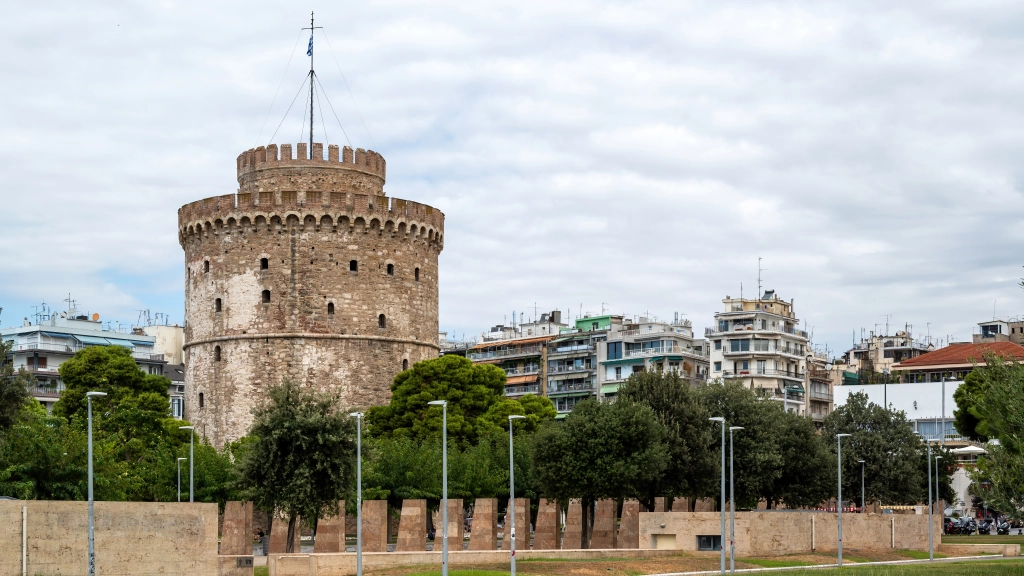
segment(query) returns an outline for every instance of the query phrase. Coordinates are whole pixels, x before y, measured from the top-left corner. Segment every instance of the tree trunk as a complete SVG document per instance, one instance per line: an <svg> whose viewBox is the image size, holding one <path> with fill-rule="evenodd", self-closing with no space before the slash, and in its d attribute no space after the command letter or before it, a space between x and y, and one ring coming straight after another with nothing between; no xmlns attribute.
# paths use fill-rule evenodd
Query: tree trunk
<svg viewBox="0 0 1024 576"><path fill-rule="evenodd" d="M288 531L287 532L286 553L294 553L298 552L294 548L294 543L297 520L297 516L293 513L289 515Z"/></svg>
<svg viewBox="0 0 1024 576"><path fill-rule="evenodd" d="M581 522L581 540L580 549L588 549L589 537L589 532L590 500L585 498L581 500L581 509L582 513Z"/></svg>

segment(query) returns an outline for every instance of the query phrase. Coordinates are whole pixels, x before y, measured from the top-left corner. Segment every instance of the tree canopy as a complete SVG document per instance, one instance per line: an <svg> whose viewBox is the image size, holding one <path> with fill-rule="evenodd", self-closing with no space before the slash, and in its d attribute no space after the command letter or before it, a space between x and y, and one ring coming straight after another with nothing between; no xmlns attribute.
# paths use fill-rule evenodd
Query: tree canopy
<svg viewBox="0 0 1024 576"><path fill-rule="evenodd" d="M1024 519L1024 444L1024 365L988 355L985 366L976 367L972 373L977 373L979 380L986 383L983 392L973 396L975 403L971 411L978 419L977 429L999 442L986 445L987 454L979 457L976 470L971 477L978 485L976 493L984 498L989 506L999 510L1011 518Z"/></svg>
<svg viewBox="0 0 1024 576"><path fill-rule="evenodd" d="M305 389L291 381L287 380L268 389L268 403L253 410L254 420L250 433L254 437L241 464L241 485L259 509L280 512L288 517L288 552L296 552L292 548L297 522L300 517L310 526L315 526L318 518L339 514L338 504L355 486L356 420L342 410L336 397Z"/></svg>

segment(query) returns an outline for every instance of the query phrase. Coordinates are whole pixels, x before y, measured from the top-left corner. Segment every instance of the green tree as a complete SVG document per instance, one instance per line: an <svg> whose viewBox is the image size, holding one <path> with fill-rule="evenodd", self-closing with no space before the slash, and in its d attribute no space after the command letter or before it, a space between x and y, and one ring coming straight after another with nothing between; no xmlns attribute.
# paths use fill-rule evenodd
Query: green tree
<svg viewBox="0 0 1024 576"><path fill-rule="evenodd" d="M0 494L21 499L64 500L84 500L86 496L87 471L86 466L86 439L83 431L70 425L63 418L48 416L44 408L34 401L24 403L14 423L0 435Z"/></svg>
<svg viewBox="0 0 1024 576"><path fill-rule="evenodd" d="M981 422L976 413L976 407L983 398L990 384L985 376L986 372L975 369L965 377L964 381L956 390L953 395L956 407L953 412L954 418L954 426L961 435L980 442L988 442L988 437L979 430Z"/></svg>
<svg viewBox="0 0 1024 576"><path fill-rule="evenodd" d="M913 431L910 423L902 411L889 410L869 402L866 393L850 394L845 405L837 408L825 418L823 435L834 460L837 448L837 434L848 433L852 436L842 439L843 493L859 498L861 486L861 466L859 460L865 460L864 468L867 500L890 504L914 504L926 499L925 445Z"/></svg>
<svg viewBox="0 0 1024 576"><path fill-rule="evenodd" d="M783 409L777 401L763 397L756 391L746 388L738 381L717 381L698 388L699 398L709 416L721 416L725 418L725 427L740 426L745 429L734 433L734 449L735 491L737 506L755 508L758 500L766 494L772 494L772 487L781 478L785 462L779 450L777 422ZM707 422L712 434L710 449L714 455L715 463L720 461L721 432L718 425ZM719 466L715 466L713 482L704 487L703 497L717 497L719 493Z"/></svg>
<svg viewBox="0 0 1024 576"><path fill-rule="evenodd" d="M696 498L707 491L709 486L717 480L718 465L711 447L715 438L708 420L707 408L700 403L697 392L675 372L644 371L633 374L620 389L618 398L650 407L666 430L666 444L670 452L667 469L663 475L651 478L651 482L641 488L638 498L648 510L653 510L655 498L660 496Z"/></svg>
<svg viewBox="0 0 1024 576"><path fill-rule="evenodd" d="M770 509L781 502L789 508L803 508L816 506L825 501L831 496L835 482L835 461L810 418L782 410L781 405L777 417L773 445L782 457L782 472L760 494Z"/></svg>
<svg viewBox="0 0 1024 576"><path fill-rule="evenodd" d="M976 470L972 474L972 479L979 485L971 491L984 498L990 507L997 509L1014 519L1024 519L1024 440L1024 365L990 355L986 359L985 366L977 366L973 372L989 385L974 405L972 412L980 420L977 428L985 435L998 440L998 444L990 443L986 446L987 454L979 457Z"/></svg>
<svg viewBox="0 0 1024 576"><path fill-rule="evenodd" d="M301 388L297 383L286 380L268 390L267 403L253 410L254 420L250 433L255 438L241 466L241 485L259 509L281 512L288 516L287 553L295 552L292 547L299 517L314 527L318 518L339 514L338 502L351 492L355 478L356 433L354 419L341 409L337 398Z"/></svg>
<svg viewBox="0 0 1024 576"><path fill-rule="evenodd" d="M513 415L524 415L525 419L518 421L514 429L515 433L524 433L531 434L535 432L546 422L553 421L558 412L549 398L527 394L517 399L504 397L499 399L488 408L487 412L477 420L477 431L479 436L497 434L508 430L508 416Z"/></svg>
<svg viewBox="0 0 1024 576"><path fill-rule="evenodd" d="M506 377L504 372L495 366L486 364L475 365L467 359L451 355L416 363L411 369L401 372L391 386L392 396L388 405L367 409L366 418L369 436L405 436L419 441L440 434L442 426L442 408L426 404L434 400L447 400L447 427L449 437L462 444L474 444L482 430L487 430L491 422L479 421L491 407L503 398Z"/></svg>
<svg viewBox="0 0 1024 576"><path fill-rule="evenodd" d="M13 363L6 360L12 349L14 341L0 341L0 432L13 425L24 403L30 399L26 388L35 379L24 368L20 369L18 375L14 377Z"/></svg>
<svg viewBox="0 0 1024 576"><path fill-rule="evenodd" d="M591 399L578 403L560 426L554 424L543 427L533 438L533 466L537 484L546 496L560 499L581 498L583 506L583 524L582 549L589 546L592 521L589 511L596 499L634 497L664 473L668 465L669 451L665 443L666 431L650 407L621 399L614 404L603 404Z"/></svg>

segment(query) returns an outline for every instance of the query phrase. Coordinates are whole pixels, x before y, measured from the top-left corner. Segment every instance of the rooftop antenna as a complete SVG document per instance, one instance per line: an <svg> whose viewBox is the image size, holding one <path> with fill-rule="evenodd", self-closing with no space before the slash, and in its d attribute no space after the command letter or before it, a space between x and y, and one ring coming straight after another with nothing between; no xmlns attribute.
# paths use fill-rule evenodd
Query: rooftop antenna
<svg viewBox="0 0 1024 576"><path fill-rule="evenodd" d="M605 315L606 306L609 304L607 303L602 302L601 305L601 314L602 316Z"/></svg>
<svg viewBox="0 0 1024 576"><path fill-rule="evenodd" d="M741 302L743 299L743 285L741 281L740 286Z"/></svg>
<svg viewBox="0 0 1024 576"><path fill-rule="evenodd" d="M762 257L758 257L758 299L760 300L763 294L762 289L762 279L761 274L764 269L761 267Z"/></svg>
<svg viewBox="0 0 1024 576"><path fill-rule="evenodd" d="M886 317L886 321L885 328L886 326L885 336L889 336L889 321L891 320L892 314L891 313L884 316Z"/></svg>
<svg viewBox="0 0 1024 576"><path fill-rule="evenodd" d="M313 135L314 113L314 87L315 77L313 53L313 34L315 29L321 29L323 28L314 26L314 14L311 10L311 24L309 28L302 28L302 30L310 29L311 35L308 45L307 54L310 58L310 68L309 72L310 90L310 122L309 145L309 159L313 159Z"/></svg>
<svg viewBox="0 0 1024 576"><path fill-rule="evenodd" d="M995 298L993 304L993 320L996 320L996 304L998 300L998 298Z"/></svg>

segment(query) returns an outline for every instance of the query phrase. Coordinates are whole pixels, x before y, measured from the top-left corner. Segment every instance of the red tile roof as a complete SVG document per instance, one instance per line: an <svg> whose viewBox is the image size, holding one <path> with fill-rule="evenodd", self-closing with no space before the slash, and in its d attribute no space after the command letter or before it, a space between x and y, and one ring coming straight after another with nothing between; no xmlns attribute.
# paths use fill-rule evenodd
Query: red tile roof
<svg viewBox="0 0 1024 576"><path fill-rule="evenodd" d="M1024 360L1024 347L1011 342L975 343L952 344L946 347L898 363L893 366L893 370L916 368L920 367L970 365L976 363L984 365L984 356L990 352L1007 359Z"/></svg>

